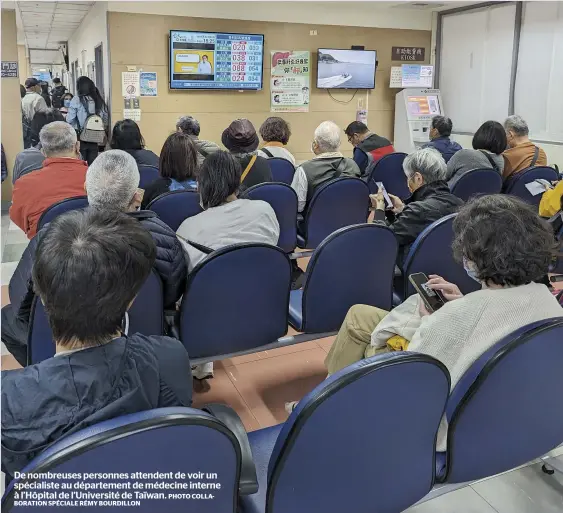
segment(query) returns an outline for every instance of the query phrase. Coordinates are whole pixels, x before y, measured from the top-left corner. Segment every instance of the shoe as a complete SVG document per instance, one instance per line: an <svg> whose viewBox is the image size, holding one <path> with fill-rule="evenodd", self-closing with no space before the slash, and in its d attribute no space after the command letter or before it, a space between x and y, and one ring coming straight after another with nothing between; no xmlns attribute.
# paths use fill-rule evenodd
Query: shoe
<svg viewBox="0 0 563 513"><path fill-rule="evenodd" d="M196 379L200 380L209 379L213 378L214 375L213 370L213 362L208 362L208 363L197 365L191 367L192 372L192 376Z"/></svg>
<svg viewBox="0 0 563 513"><path fill-rule="evenodd" d="M298 401L293 401L285 403L285 411L289 414L291 414L296 407L298 403Z"/></svg>

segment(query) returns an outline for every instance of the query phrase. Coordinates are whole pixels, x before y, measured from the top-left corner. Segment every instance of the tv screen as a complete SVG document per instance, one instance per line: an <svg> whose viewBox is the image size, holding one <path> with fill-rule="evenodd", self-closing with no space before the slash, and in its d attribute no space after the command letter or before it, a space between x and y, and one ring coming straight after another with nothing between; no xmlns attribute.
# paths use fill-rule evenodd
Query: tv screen
<svg viewBox="0 0 563 513"><path fill-rule="evenodd" d="M376 58L376 51L372 50L352 50L330 49L318 49L317 87L327 89L372 89L375 87Z"/></svg>
<svg viewBox="0 0 563 513"><path fill-rule="evenodd" d="M170 42L169 83L171 89L235 89L262 90L263 76L264 35L254 34L219 33L170 30Z"/></svg>

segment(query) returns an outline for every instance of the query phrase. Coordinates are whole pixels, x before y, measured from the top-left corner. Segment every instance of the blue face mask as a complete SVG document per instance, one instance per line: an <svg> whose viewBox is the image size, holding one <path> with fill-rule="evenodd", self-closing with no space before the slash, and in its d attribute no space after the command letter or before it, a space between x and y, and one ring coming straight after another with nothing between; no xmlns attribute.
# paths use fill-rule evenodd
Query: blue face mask
<svg viewBox="0 0 563 513"><path fill-rule="evenodd" d="M68 100L64 100L64 107L68 108L70 106L71 100L67 99Z"/></svg>
<svg viewBox="0 0 563 513"><path fill-rule="evenodd" d="M463 261L463 265L466 272L468 276L474 280L479 283L481 283L480 279L477 276L475 271L469 267L467 260L464 257Z"/></svg>

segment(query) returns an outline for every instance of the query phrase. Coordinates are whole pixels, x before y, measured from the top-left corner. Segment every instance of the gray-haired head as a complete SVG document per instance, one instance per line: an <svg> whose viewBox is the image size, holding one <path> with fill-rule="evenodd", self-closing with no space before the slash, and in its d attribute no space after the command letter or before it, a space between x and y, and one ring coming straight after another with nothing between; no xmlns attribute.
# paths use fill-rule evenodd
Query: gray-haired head
<svg viewBox="0 0 563 513"><path fill-rule="evenodd" d="M199 121L191 116L182 116L176 124L176 129L179 130L188 135L195 136L199 136L200 132L200 125Z"/></svg>
<svg viewBox="0 0 563 513"><path fill-rule="evenodd" d="M59 156L70 157L76 157L78 153L77 137L75 129L69 124L64 121L55 121L45 125L40 132L39 137L43 154L47 157L55 157Z"/></svg>
<svg viewBox="0 0 563 513"><path fill-rule="evenodd" d="M139 185L140 177L137 164L133 157L123 150L109 150L100 154L89 167L87 171L85 184L89 205L94 208L112 211L127 211Z"/></svg>
<svg viewBox="0 0 563 513"><path fill-rule="evenodd" d="M504 123L504 127L507 132L511 132L517 137L524 137L528 136L529 132L529 128L525 120L521 116L517 115L511 115L506 119Z"/></svg>
<svg viewBox="0 0 563 513"><path fill-rule="evenodd" d="M425 183L426 184L446 179L447 169L446 164L441 154L433 148L424 148L416 151L408 155L403 162L403 168L407 179L412 179L416 172L420 173Z"/></svg>
<svg viewBox="0 0 563 513"><path fill-rule="evenodd" d="M338 152L341 144L341 129L337 124L331 121L323 121L316 129L314 133L314 141L318 147L319 153Z"/></svg>

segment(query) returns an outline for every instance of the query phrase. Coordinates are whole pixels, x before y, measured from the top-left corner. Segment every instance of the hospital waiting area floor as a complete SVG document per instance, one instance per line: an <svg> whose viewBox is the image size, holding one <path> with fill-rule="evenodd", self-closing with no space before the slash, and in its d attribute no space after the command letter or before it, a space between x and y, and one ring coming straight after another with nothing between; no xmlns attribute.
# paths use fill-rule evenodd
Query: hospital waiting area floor
<svg viewBox="0 0 563 513"><path fill-rule="evenodd" d="M206 403L217 402L228 404L236 410L248 431L271 426L285 421L288 415L284 407L286 402L300 399L322 381L326 375L324 360L332 342L333 337L225 360L215 363L215 375L206 391L194 391L194 406L198 407ZM563 513L563 475L556 473L550 476L542 472L540 463L536 461L520 468L464 487L409 509L410 513ZM17 264L28 242L24 233L10 221L7 213L3 211L1 221L1 296L2 306L9 303L8 284ZM2 370L20 367L2 344ZM563 446L551 452L563 465ZM364 426L365 433L369 435L369 426Z"/></svg>

